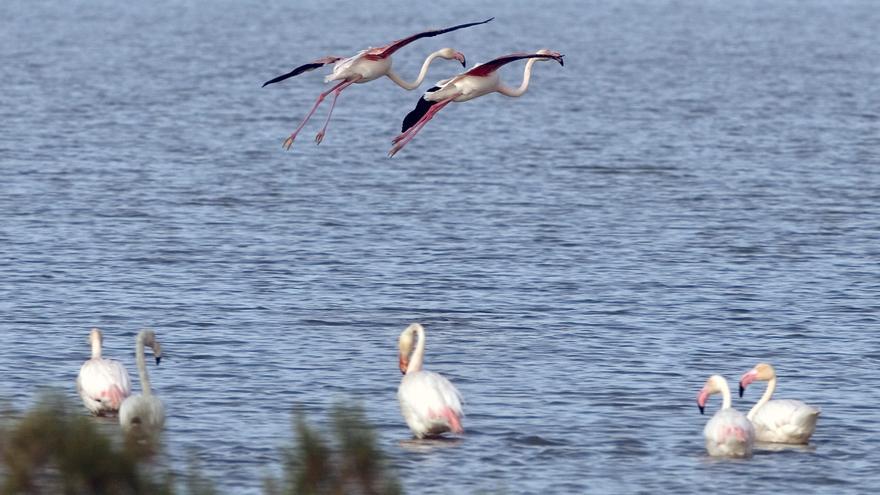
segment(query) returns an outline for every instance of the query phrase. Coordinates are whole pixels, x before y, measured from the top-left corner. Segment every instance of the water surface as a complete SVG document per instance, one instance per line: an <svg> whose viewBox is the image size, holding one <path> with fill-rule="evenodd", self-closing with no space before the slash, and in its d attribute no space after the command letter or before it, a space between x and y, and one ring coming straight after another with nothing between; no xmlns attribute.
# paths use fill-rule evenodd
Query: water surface
<svg viewBox="0 0 880 495"><path fill-rule="evenodd" d="M139 327L156 328L167 356L150 377L168 407L167 461L182 470L191 454L225 493L258 493L263 476L277 472L295 405L323 424L332 403L354 401L364 406L404 487L412 493L701 493L725 490L866 494L878 490L877 331L880 308L880 85L880 14L873 2L567 1L539 8L522 1L495 7L453 0L441 11L394 1L372 9L353 2L29 2L14 0L0 4L0 77L3 95L0 120L0 398L24 408L46 387L60 388L75 400L74 379L88 352L88 328L104 328L107 352L134 371L133 338ZM493 23L415 43L395 56L395 68L411 80L426 54L446 45L465 51L471 64L514 51L550 48L566 54L566 65L537 64L529 91L517 100L494 95L444 109L398 156L384 158L402 119L419 97L384 80L353 87L341 95L323 145L310 143L325 115L319 110L290 153L279 146L325 86L317 72L262 89L262 81L322 55L351 53L426 29L492 17ZM721 373L732 381L759 361L772 361L780 374L779 394L823 407L812 448L760 453L749 461L716 461L705 456L695 396L708 374ZM428 330L427 367L451 378L466 399L465 438L453 444L413 444L397 407L396 335L413 320ZM454 62L439 61L430 71L428 83L460 71ZM507 84L519 85L522 64L503 69ZM744 410L760 395L758 386L734 404Z"/></svg>

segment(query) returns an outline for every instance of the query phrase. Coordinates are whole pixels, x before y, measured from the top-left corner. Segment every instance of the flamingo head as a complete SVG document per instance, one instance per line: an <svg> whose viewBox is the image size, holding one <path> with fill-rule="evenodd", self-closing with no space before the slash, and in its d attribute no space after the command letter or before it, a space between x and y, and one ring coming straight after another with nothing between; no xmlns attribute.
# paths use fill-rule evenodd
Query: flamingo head
<svg viewBox="0 0 880 495"><path fill-rule="evenodd" d="M154 330L142 330L140 333L144 346L150 347L153 351L153 352L157 366L160 364L162 353L161 345L156 338Z"/></svg>
<svg viewBox="0 0 880 495"><path fill-rule="evenodd" d="M708 401L709 397L713 394L721 392L723 378L718 375L712 375L706 382L697 397L697 403L701 414L704 414L705 406Z"/></svg>
<svg viewBox="0 0 880 495"><path fill-rule="evenodd" d="M466 65L466 59L464 54L451 48L443 48L437 52L439 57L449 60L456 60L460 62L464 68Z"/></svg>
<svg viewBox="0 0 880 495"><path fill-rule="evenodd" d="M755 381L768 381L776 377L775 370L772 365L765 363L760 363L751 370L742 375L739 384L739 396L742 397L747 386Z"/></svg>
<svg viewBox="0 0 880 495"><path fill-rule="evenodd" d="M416 334L421 325L417 323L413 323L408 326L400 335L398 344L399 348L399 365L400 371L405 375L409 366L410 356L413 350Z"/></svg>
<svg viewBox="0 0 880 495"><path fill-rule="evenodd" d="M552 59L557 61L561 66L564 66L564 61L563 59L564 55L558 52L547 49L541 49L535 53L539 55L545 55L549 58L542 60L548 60Z"/></svg>

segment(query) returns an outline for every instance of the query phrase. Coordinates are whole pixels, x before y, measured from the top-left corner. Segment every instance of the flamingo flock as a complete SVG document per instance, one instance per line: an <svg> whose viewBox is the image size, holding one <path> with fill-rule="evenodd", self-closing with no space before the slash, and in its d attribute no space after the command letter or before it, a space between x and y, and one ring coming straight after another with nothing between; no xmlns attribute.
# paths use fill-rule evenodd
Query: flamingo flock
<svg viewBox="0 0 880 495"><path fill-rule="evenodd" d="M768 382L765 391L746 415L735 408L727 379L716 374L709 377L699 392L697 402L700 413L705 413L710 397L717 394L721 396L721 406L704 426L703 433L706 450L711 457L751 457L760 442L780 444L807 444L815 431L820 410L801 401L790 399L772 399L777 383L776 369L768 363L759 363L741 376L738 385L741 399L749 386L758 381ZM123 431L156 434L163 430L166 417L165 405L153 391L147 371L145 349L150 348L158 367L163 353L154 330L141 330L135 338L135 356L142 393L132 395L132 384L127 370L120 361L106 358L102 356L103 334L99 329L92 329L89 335L92 356L82 365L75 385L86 409L96 416L117 415ZM492 93L513 97L522 96L528 89L533 67L537 62L556 61L561 67L564 62L562 53L543 49L530 53L514 53L495 58L437 83L422 95L414 108L404 117L400 133L394 138L388 155L393 156L401 150L444 108L452 103L461 103ZM437 372L425 370L426 330L420 323L411 323L398 336L399 369L403 374L397 394L401 415L415 439L433 438L446 434L463 435L463 396L448 378ZM454 60L466 67L465 55L451 48L443 48L427 55L415 80L408 82L392 70L392 54L415 41L491 22L492 19L421 32L378 47L367 48L350 57L324 56L265 82L264 87L331 64L333 68L325 82L338 81L330 89L319 94L311 109L282 145L288 150L325 98L332 94L333 98L325 122L315 138L316 143L322 143L338 97L351 84L363 84L385 76L405 90L413 90L423 82L432 63L437 59ZM515 88L501 83L499 68L526 59L521 84Z"/></svg>
<svg viewBox="0 0 880 495"><path fill-rule="evenodd" d="M713 394L722 394L722 406L705 425L704 434L706 449L710 456L735 457L752 457L756 442L779 444L807 444L815 431L820 410L801 401L792 399L770 400L776 385L776 374L772 364L760 363L742 376L739 382L739 396L742 397L747 386L755 381L767 381L768 385L761 399L745 414L733 408L731 394L727 381L720 375L711 376L700 391L697 400L700 413L704 413L709 396Z"/></svg>
<svg viewBox="0 0 880 495"><path fill-rule="evenodd" d="M103 333L94 327L90 332L91 358L82 365L76 381L77 389L85 407L96 416L117 415L121 426L127 432L134 432L144 435L158 435L164 427L165 409L161 400L152 394L150 381L147 374L144 353L145 346L152 348L157 366L161 359L161 347L153 330L143 330L138 333L135 340L136 361L143 394L132 395L130 378L124 366L118 361L102 357Z"/></svg>
<svg viewBox="0 0 880 495"><path fill-rule="evenodd" d="M554 60L563 66L563 54L543 49L533 53L514 53L495 58L450 78L439 81L420 98L414 110L404 117L401 134L394 138L388 156L393 156L409 143L422 128L440 110L452 102L464 102L494 92L511 97L521 97L528 88L533 63L538 60ZM451 48L443 48L432 53L426 58L416 79L408 83L393 71L391 55L405 46L417 40L487 23L495 18L490 18L484 21L467 23L441 29L424 31L392 42L382 46L365 49L348 58L333 55L321 57L265 82L264 87L333 63L332 73L325 78L325 82L340 81L329 89L319 94L311 109L282 145L286 149L290 149L298 135L323 101L332 93L333 97L325 122L315 138L316 144L320 144L324 138L337 100L342 91L353 84L363 84L385 76L405 90L415 90L426 77L429 67L436 58L456 60L466 67L466 59L462 53ZM521 85L515 89L501 84L498 71L503 65L528 58Z"/></svg>
<svg viewBox="0 0 880 495"><path fill-rule="evenodd" d="M807 444L815 431L820 410L801 401L790 399L772 399L777 380L775 368L767 363L759 363L740 377L739 396L743 396L747 387L756 381L767 381L767 387L762 396L746 415L732 407L732 396L727 380L721 375L712 375L706 380L697 397L698 410L703 414L712 395L721 394L721 406L704 426L703 433L706 451L713 457L747 458L752 456L758 442L778 444ZM136 336L135 353L142 393L131 395L131 382L125 367L118 361L102 357L103 336L100 330L92 329L89 336L92 357L82 365L76 384L85 408L95 415L117 414L124 432L155 436L163 430L166 416L164 404L153 392L146 368L145 347L151 348L157 366L161 359L162 351L154 330L142 330ZM398 388L398 401L402 417L416 439L435 438L447 433L464 434L463 421L464 415L462 395L449 379L436 372L425 370L426 331L420 323L411 323L398 336L399 369L403 375Z"/></svg>

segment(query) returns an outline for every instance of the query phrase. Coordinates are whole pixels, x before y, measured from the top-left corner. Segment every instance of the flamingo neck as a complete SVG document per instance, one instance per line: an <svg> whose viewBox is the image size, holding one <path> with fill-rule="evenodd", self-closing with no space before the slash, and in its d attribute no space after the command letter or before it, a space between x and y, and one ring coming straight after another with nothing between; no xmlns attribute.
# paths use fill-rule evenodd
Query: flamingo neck
<svg viewBox="0 0 880 495"><path fill-rule="evenodd" d="M523 75L523 80L520 86L516 88L508 87L509 86L499 85L498 92L506 96L513 97L518 97L523 95L526 91L529 85L533 64L542 59L532 58L527 61Z"/></svg>
<svg viewBox="0 0 880 495"><path fill-rule="evenodd" d="M425 347L425 336L423 328L420 326L416 328L417 339L418 339L415 350L410 359L409 365L407 367L407 373L421 371L423 364L423 359Z"/></svg>
<svg viewBox="0 0 880 495"><path fill-rule="evenodd" d="M721 387L722 401L722 409L728 409L732 407L732 401L730 392L729 387L725 381Z"/></svg>
<svg viewBox="0 0 880 495"><path fill-rule="evenodd" d="M102 346L101 342L99 338L94 338L91 342L91 359L100 359L102 356Z"/></svg>
<svg viewBox="0 0 880 495"><path fill-rule="evenodd" d="M765 404L769 402L775 390L777 381L775 376L768 381L767 386L762 396L758 402L752 407L746 417L751 421L757 413L760 408Z"/></svg>
<svg viewBox="0 0 880 495"><path fill-rule="evenodd" d="M145 359L145 346L143 341L143 337L140 333L136 340L136 360L141 383L142 393L145 397L151 395L151 384L147 375Z"/></svg>
<svg viewBox="0 0 880 495"><path fill-rule="evenodd" d="M425 60L415 81L411 82L407 82L404 80L390 68L387 71L386 76L399 86L407 90L412 90L417 88L423 81L427 74L428 69L433 60L439 56L439 51L431 53Z"/></svg>

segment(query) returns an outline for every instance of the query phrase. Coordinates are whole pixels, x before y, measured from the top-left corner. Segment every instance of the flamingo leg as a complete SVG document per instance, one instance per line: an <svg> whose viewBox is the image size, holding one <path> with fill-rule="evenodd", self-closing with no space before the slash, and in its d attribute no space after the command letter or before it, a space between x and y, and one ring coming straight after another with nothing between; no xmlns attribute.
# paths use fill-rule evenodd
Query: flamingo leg
<svg viewBox="0 0 880 495"><path fill-rule="evenodd" d="M341 85L337 86L333 91L334 95L328 115L322 128L316 136L315 140L317 145L321 143L325 134L328 125L334 108L335 108L336 101L342 90L361 79L360 75L359 77L346 81Z"/></svg>
<svg viewBox="0 0 880 495"><path fill-rule="evenodd" d="M405 139L411 135L418 132L433 116L436 113L451 101L461 95L460 93L439 102L430 108L411 128L397 136L391 141L395 144Z"/></svg>
<svg viewBox="0 0 880 495"><path fill-rule="evenodd" d="M434 115L447 105L452 102L454 98L458 97L460 95L455 95L432 106L420 120L409 129L396 137L393 141L394 145L389 152L389 157L392 157L409 142L410 142L426 123L433 118Z"/></svg>
<svg viewBox="0 0 880 495"><path fill-rule="evenodd" d="M296 137L324 99L328 95L349 81L342 81L331 89L320 94L310 111L292 134L284 141L283 146L286 149L290 149Z"/></svg>

